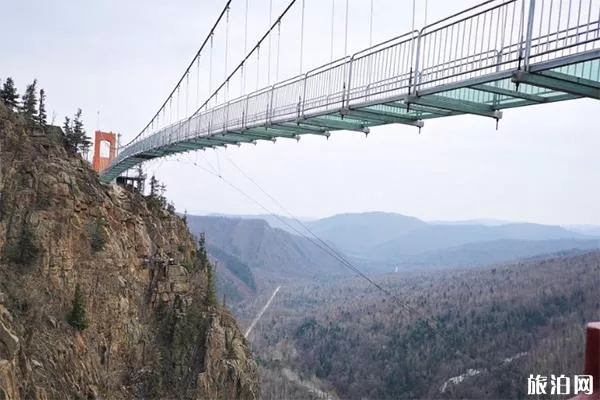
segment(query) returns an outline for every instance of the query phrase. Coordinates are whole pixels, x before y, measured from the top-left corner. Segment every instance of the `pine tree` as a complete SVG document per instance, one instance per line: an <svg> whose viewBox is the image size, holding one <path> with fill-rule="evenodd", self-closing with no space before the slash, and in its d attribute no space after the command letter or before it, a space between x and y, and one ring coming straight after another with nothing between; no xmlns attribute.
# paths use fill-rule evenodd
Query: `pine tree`
<svg viewBox="0 0 600 400"><path fill-rule="evenodd" d="M43 90L42 88L39 93L39 97L38 116L38 122L41 126L45 126L47 123L47 116L45 104L46 97L44 88Z"/></svg>
<svg viewBox="0 0 600 400"><path fill-rule="evenodd" d="M149 197L154 198L156 198L158 195L159 187L159 183L157 179L156 179L154 175L152 175L152 177L150 179L150 190Z"/></svg>
<svg viewBox="0 0 600 400"><path fill-rule="evenodd" d="M90 138L86 134L81 116L82 116L82 109L78 108L73 121L73 133L75 148L82 153L87 153L92 143Z"/></svg>
<svg viewBox="0 0 600 400"><path fill-rule="evenodd" d="M85 308L85 299L78 283L76 286L73 302L73 306L67 321L71 326L80 331L82 331L86 329L88 325L87 320Z"/></svg>
<svg viewBox="0 0 600 400"><path fill-rule="evenodd" d="M65 118L62 129L63 129L63 133L68 150L75 152L76 151L76 147L73 138L73 132L72 123L69 117L65 116Z"/></svg>
<svg viewBox="0 0 600 400"><path fill-rule="evenodd" d="M143 169L142 164L138 164L136 167L136 177L139 179L138 184L138 191L143 194L147 175L144 173Z"/></svg>
<svg viewBox="0 0 600 400"><path fill-rule="evenodd" d="M10 77L8 77L0 90L0 100L6 105L13 110L16 110L18 106L18 102L19 96L16 88L14 84L14 80Z"/></svg>
<svg viewBox="0 0 600 400"><path fill-rule="evenodd" d="M66 116L63 125L63 134L66 136L70 136L72 133L71 123L70 118Z"/></svg>
<svg viewBox="0 0 600 400"><path fill-rule="evenodd" d="M65 117L65 121L63 125L63 131L65 135L67 146L71 151L76 152L87 153L92 143L90 138L86 134L82 119L81 120L82 113L81 109L78 109L72 121L67 117Z"/></svg>
<svg viewBox="0 0 600 400"><path fill-rule="evenodd" d="M166 185L163 183L162 182L159 186L160 198L163 199L166 192Z"/></svg>
<svg viewBox="0 0 600 400"><path fill-rule="evenodd" d="M85 134L83 123L81 119L82 115L82 109L78 108L74 116L72 127L72 131L74 136L78 138L81 136Z"/></svg>
<svg viewBox="0 0 600 400"><path fill-rule="evenodd" d="M206 299L208 305L215 306L217 305L216 287L215 280L215 275L214 268L209 261L206 265L207 284L207 288Z"/></svg>
<svg viewBox="0 0 600 400"><path fill-rule="evenodd" d="M35 79L31 84L27 86L25 92L22 97L22 110L24 114L26 119L31 122L36 121L37 117L37 87L37 79Z"/></svg>
<svg viewBox="0 0 600 400"><path fill-rule="evenodd" d="M209 263L206 246L206 241L204 232L202 232L199 236L198 242L198 246L196 254L197 260L199 264L203 267L204 267Z"/></svg>

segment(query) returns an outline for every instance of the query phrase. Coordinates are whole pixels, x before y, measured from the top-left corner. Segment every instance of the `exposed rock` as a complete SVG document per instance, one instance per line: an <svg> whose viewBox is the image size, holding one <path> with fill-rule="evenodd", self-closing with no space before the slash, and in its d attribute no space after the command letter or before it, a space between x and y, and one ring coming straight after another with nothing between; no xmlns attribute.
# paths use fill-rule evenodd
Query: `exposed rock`
<svg viewBox="0 0 600 400"><path fill-rule="evenodd" d="M50 127L33 135L23 120L0 104L0 400L85 398L92 399L258 399L258 372L247 343L230 313L208 302L206 266L196 260L195 243L183 221L156 201L116 186L102 184L87 162L65 150L59 129ZM84 294L88 328L80 333L75 331L66 321L72 305L76 284ZM101 243L92 244L95 237L102 237Z"/></svg>
<svg viewBox="0 0 600 400"><path fill-rule="evenodd" d="M4 323L0 320L0 359L6 359L10 360L14 358L16 354L19 349L19 339L6 327Z"/></svg>

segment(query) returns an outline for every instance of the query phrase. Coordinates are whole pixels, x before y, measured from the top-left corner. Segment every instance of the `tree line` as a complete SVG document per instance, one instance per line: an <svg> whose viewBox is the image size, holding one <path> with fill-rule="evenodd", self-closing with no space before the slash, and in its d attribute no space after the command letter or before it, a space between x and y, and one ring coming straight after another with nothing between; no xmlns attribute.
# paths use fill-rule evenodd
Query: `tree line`
<svg viewBox="0 0 600 400"><path fill-rule="evenodd" d="M30 125L43 129L48 126L46 106L46 93L44 88L38 89L38 82L35 78L32 83L28 84L23 95L19 95L13 78L9 76L3 83L0 79L0 101L12 111L21 114ZM78 108L73 118L66 117L62 127L66 147L71 151L84 154L88 152L92 144L91 138L87 136L82 119L82 109Z"/></svg>

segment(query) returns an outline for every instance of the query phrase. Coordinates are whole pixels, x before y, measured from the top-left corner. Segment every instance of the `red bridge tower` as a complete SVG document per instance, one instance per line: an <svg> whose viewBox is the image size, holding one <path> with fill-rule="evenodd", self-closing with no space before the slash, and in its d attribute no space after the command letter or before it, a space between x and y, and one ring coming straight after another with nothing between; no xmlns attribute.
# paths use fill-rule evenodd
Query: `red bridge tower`
<svg viewBox="0 0 600 400"><path fill-rule="evenodd" d="M98 172L102 170L115 158L116 154L116 136L113 132L109 132L95 131L94 148L93 164L93 168ZM101 155L101 145L105 142L109 144L109 151L108 156Z"/></svg>

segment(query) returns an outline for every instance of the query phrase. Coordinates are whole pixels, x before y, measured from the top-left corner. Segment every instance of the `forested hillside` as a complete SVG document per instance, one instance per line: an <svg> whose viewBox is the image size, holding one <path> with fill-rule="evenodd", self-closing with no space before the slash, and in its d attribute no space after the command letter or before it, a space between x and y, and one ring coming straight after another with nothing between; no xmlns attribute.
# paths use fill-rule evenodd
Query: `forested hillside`
<svg viewBox="0 0 600 400"><path fill-rule="evenodd" d="M216 258L223 258L223 262L233 257L245 264L251 269L258 286L262 284L279 283L287 280L301 278L319 280L348 275L345 269L335 260L309 239L270 227L265 221L234 218L197 216L189 215L187 221L190 231L197 235L206 233L207 243L211 251Z"/></svg>
<svg viewBox="0 0 600 400"><path fill-rule="evenodd" d="M284 367L291 367L307 379L315 376L325 382L324 386L344 399L457 398L520 398L526 393L529 373L573 375L582 371L584 323L600 318L600 251L567 256L486 268L430 272L411 272L387 275L376 280L383 286L391 290L397 298L385 295L364 280L352 279L330 285L308 285L283 287L251 338L259 363L272 374ZM469 372L475 374L456 384L450 379ZM273 389L263 373L263 393L271 393Z"/></svg>

